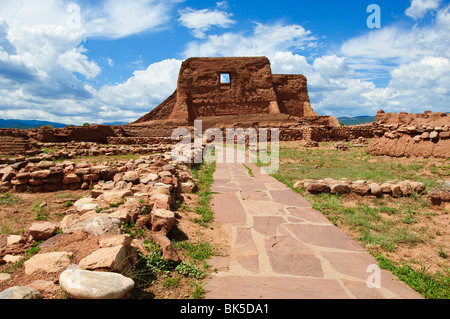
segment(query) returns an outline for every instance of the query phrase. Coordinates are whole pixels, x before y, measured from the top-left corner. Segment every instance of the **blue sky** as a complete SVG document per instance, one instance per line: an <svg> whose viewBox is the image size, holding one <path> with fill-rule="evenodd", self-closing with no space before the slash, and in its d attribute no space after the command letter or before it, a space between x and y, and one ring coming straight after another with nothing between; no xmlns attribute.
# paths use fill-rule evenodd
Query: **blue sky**
<svg viewBox="0 0 450 319"><path fill-rule="evenodd" d="M380 109L393 112L449 111L450 83L450 8L447 0L369 0L321 1L285 0L271 1L125 0L106 0L100 1L68 0L0 0L0 114L0 118L35 119L75 124L123 121L130 122L149 112L175 91L180 62L192 56L267 56L271 61L273 73L299 73L307 76L312 107L321 115L347 116L374 115ZM372 13L366 10L371 3L380 7L381 28L369 28L366 21Z"/></svg>

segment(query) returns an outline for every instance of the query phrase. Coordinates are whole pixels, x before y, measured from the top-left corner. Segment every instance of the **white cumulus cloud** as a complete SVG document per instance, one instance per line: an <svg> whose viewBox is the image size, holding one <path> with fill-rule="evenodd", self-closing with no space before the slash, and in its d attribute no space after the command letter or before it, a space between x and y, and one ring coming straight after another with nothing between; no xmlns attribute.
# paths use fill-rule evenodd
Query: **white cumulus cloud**
<svg viewBox="0 0 450 319"><path fill-rule="evenodd" d="M228 28L237 22L231 19L232 15L233 14L222 11L216 9L214 10L207 9L197 10L191 8L187 8L179 11L180 17L178 21L186 28L192 29L193 35L198 38L203 38L206 36L205 34L210 28L214 26L222 28Z"/></svg>
<svg viewBox="0 0 450 319"><path fill-rule="evenodd" d="M405 12L407 16L411 17L416 20L424 17L429 11L435 10L440 7L441 1L442 0L412 0L411 3L410 7Z"/></svg>

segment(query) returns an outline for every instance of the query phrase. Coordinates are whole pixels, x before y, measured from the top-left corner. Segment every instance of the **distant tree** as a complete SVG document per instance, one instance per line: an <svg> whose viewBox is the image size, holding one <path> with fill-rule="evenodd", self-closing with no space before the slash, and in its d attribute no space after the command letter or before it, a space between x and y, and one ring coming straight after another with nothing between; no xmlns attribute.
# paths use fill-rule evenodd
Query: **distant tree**
<svg viewBox="0 0 450 319"><path fill-rule="evenodd" d="M54 126L50 124L45 124L40 127L41 128L54 128Z"/></svg>
<svg viewBox="0 0 450 319"><path fill-rule="evenodd" d="M88 123L84 123L83 125L84 127L88 127L91 125Z"/></svg>

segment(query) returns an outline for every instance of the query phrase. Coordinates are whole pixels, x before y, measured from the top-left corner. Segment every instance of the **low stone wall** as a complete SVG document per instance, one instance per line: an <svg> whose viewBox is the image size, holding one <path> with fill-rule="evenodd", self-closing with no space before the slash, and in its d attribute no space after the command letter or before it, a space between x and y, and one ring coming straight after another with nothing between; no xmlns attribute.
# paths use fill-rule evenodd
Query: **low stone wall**
<svg viewBox="0 0 450 319"><path fill-rule="evenodd" d="M101 180L109 181L113 179L114 174L129 170L124 165L125 161L117 161L110 166L79 163L77 164L69 160L81 156L111 156L133 154L153 154L148 156L155 158L161 154L169 154L173 146L167 145L141 146L108 146L100 144L83 142L79 143L72 142L70 143L44 143L41 146L46 152L31 156L26 156L22 155L13 157L0 158L0 192L5 192L13 190L20 192L29 191L33 192L50 191L55 191L67 189L73 190L80 189L87 189Z"/></svg>
<svg viewBox="0 0 450 319"><path fill-rule="evenodd" d="M142 160L120 160L112 161L101 164L90 163L88 160L78 163L68 160L61 162L57 162L45 160L34 163L26 160L8 165L3 164L0 170L0 192L6 192L11 191L22 192L29 191L34 193L41 192L50 192L64 190L93 189L96 184L106 182L123 180L134 183L140 181L143 177L138 174L128 173L131 171L138 171L145 164L148 172L153 171L157 173L162 170L163 165L171 160L171 152L167 152L163 154L145 155ZM157 177L151 181L156 182L160 180L164 182L163 178ZM174 182L174 179L166 179L167 184Z"/></svg>
<svg viewBox="0 0 450 319"><path fill-rule="evenodd" d="M336 180L329 178L319 180L307 179L297 182L293 187L300 189L304 188L307 193L316 194L322 193L341 194L348 194L353 193L362 196L391 196L395 198L402 197L406 197L410 196L414 193L421 194L425 192L425 186L422 182L408 181L402 181L398 182L392 181L387 181L383 183L379 183L365 180L351 181L346 179Z"/></svg>
<svg viewBox="0 0 450 319"><path fill-rule="evenodd" d="M386 155L394 157L403 157L446 158L450 157L450 116L445 113L433 113L428 111L422 114L410 114L403 112L399 114L393 113L385 113L379 110L376 120L374 128L375 137L368 146L367 153L373 155Z"/></svg>

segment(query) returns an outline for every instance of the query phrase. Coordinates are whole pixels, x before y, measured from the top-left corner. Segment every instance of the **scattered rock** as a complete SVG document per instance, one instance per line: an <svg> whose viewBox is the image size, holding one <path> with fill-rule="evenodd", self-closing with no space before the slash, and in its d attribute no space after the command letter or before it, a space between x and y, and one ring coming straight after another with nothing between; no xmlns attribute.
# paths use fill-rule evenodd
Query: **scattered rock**
<svg viewBox="0 0 450 319"><path fill-rule="evenodd" d="M155 231L160 231L165 235L168 233L175 223L175 214L171 211L163 209L154 209L151 213L151 220L152 230Z"/></svg>
<svg viewBox="0 0 450 319"><path fill-rule="evenodd" d="M52 273L56 273L69 266L71 262L72 252L51 252L47 253L40 253L35 255L28 260L24 262L25 269L25 273L28 275L38 272Z"/></svg>
<svg viewBox="0 0 450 319"><path fill-rule="evenodd" d="M124 244L119 246L101 248L95 251L88 256L81 260L79 264L79 268L83 270L97 270L116 271L121 272L126 270L130 268L130 265L127 259L127 248Z"/></svg>
<svg viewBox="0 0 450 319"><path fill-rule="evenodd" d="M0 282L10 280L12 276L10 274L6 273L0 273Z"/></svg>
<svg viewBox="0 0 450 319"><path fill-rule="evenodd" d="M46 240L54 235L57 230L59 229L59 225L49 222L34 222L28 230L30 234L36 242L37 241Z"/></svg>
<svg viewBox="0 0 450 319"><path fill-rule="evenodd" d="M117 224L113 222L111 218L104 216L97 216L93 218L88 220L84 223L84 231L89 234L96 236L101 236L107 234L120 234L120 228Z"/></svg>
<svg viewBox="0 0 450 319"><path fill-rule="evenodd" d="M43 299L42 295L41 294L38 290L28 287L19 286L15 286L5 290L0 293L0 300L5 299L23 300L26 299Z"/></svg>
<svg viewBox="0 0 450 319"><path fill-rule="evenodd" d="M169 239L164 235L157 233L153 233L151 237L152 238L152 242L160 246L162 251L162 257L164 260L168 260L176 263L180 262L180 259L174 247Z"/></svg>

